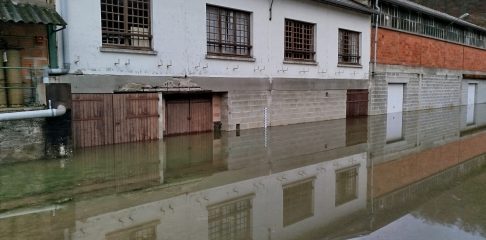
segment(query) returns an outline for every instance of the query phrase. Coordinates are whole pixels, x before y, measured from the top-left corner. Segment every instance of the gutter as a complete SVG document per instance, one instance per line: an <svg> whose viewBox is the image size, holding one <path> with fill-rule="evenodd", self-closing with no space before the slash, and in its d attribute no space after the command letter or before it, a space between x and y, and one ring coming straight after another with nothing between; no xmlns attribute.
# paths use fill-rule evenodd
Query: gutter
<svg viewBox="0 0 486 240"><path fill-rule="evenodd" d="M379 0L376 0L375 3L375 7L377 12L376 15L375 27L374 46L374 54L373 67L372 74L374 74L376 69L377 63L377 56L378 38L379 21L380 13L381 15L381 10L379 6Z"/></svg>
<svg viewBox="0 0 486 240"><path fill-rule="evenodd" d="M61 37L62 59L63 67L61 68L48 68L44 69L43 76L43 83L46 83L45 84L49 83L49 76L54 76L65 75L69 73L70 71L70 64L65 60L67 59L66 54L65 44L66 40L63 31ZM67 19L67 6L66 6L68 1L58 1L59 6L59 10L63 19ZM56 33L66 29L66 26L64 26L59 29L53 29L53 33ZM56 39L50 39L50 41L56 41Z"/></svg>

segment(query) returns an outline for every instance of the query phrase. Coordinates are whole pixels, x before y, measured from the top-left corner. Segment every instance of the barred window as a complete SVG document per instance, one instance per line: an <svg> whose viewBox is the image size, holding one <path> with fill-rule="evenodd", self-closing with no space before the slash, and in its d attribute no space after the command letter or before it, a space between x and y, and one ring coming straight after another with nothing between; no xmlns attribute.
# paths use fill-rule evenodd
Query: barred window
<svg viewBox="0 0 486 240"><path fill-rule="evenodd" d="M208 207L208 224L209 240L252 240L251 223L251 214L252 208L250 196L241 198Z"/></svg>
<svg viewBox="0 0 486 240"><path fill-rule="evenodd" d="M285 19L285 60L310 61L314 61L315 52L314 47L314 24L308 23L293 20Z"/></svg>
<svg viewBox="0 0 486 240"><path fill-rule="evenodd" d="M101 0L102 37L103 46L108 47L139 49L151 49L151 42L152 38L151 31L151 19L150 0Z"/></svg>
<svg viewBox="0 0 486 240"><path fill-rule="evenodd" d="M361 56L360 55L360 34L361 33L347 30L339 29L339 47L338 62L341 64L352 64L359 65Z"/></svg>
<svg viewBox="0 0 486 240"><path fill-rule="evenodd" d="M335 201L335 205L338 206L351 201L357 198L357 186L358 166L352 167L336 171Z"/></svg>
<svg viewBox="0 0 486 240"><path fill-rule="evenodd" d="M160 222L157 220L158 221L154 221L140 225L120 230L106 234L105 239L108 240L123 240L127 239L134 240L156 240L157 238L156 227Z"/></svg>
<svg viewBox="0 0 486 240"><path fill-rule="evenodd" d="M311 179L289 184L283 187L283 225L287 226L292 224L303 220L309 217L313 216L313 198L314 184L313 179Z"/></svg>
<svg viewBox="0 0 486 240"><path fill-rule="evenodd" d="M207 50L208 54L219 55L242 56L249 57L251 53L250 30L250 13L236 10L213 6L207 6L207 19L206 17L207 25Z"/></svg>

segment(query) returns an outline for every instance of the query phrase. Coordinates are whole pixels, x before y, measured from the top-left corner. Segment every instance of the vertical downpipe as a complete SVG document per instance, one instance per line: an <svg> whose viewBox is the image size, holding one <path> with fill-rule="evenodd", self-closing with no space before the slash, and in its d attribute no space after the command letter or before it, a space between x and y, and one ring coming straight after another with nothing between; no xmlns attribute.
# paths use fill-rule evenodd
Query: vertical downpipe
<svg viewBox="0 0 486 240"><path fill-rule="evenodd" d="M4 88L6 83L5 75L3 67L4 59L4 54L6 57L6 53L5 51L1 51L0 54L0 108L8 107L7 106L7 97L6 88Z"/></svg>
<svg viewBox="0 0 486 240"><path fill-rule="evenodd" d="M377 64L377 56L378 38L378 29L381 10L379 6L379 0L376 0L375 5L375 7L378 13L376 14L375 27L374 47L374 53L373 70L373 74L375 73Z"/></svg>

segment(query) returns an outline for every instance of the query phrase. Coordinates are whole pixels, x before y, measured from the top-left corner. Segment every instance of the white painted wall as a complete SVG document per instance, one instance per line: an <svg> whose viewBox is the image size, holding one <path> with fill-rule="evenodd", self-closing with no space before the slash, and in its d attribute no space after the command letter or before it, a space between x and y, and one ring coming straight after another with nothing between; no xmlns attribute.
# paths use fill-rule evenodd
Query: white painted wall
<svg viewBox="0 0 486 240"><path fill-rule="evenodd" d="M63 14L69 24L66 30L66 52L67 62L71 63L71 73L80 71L85 74L137 75L154 76L186 76L250 77L261 78L268 77L368 79L370 52L370 16L312 1L276 0L273 7L273 20L269 22L269 0L186 0L182 1L166 0L152 0L153 12L152 17L153 45L157 55L126 54L99 52L102 45L100 4L100 0L62 0L66 10ZM229 60L206 60L206 4L217 5L252 12L252 41L254 62L245 62ZM284 52L284 18L315 23L316 55L317 66L289 64L283 64ZM361 32L361 42L362 68L352 68L338 67L338 28ZM289 69L285 72L279 72L278 69ZM255 71L256 67L265 71Z"/></svg>

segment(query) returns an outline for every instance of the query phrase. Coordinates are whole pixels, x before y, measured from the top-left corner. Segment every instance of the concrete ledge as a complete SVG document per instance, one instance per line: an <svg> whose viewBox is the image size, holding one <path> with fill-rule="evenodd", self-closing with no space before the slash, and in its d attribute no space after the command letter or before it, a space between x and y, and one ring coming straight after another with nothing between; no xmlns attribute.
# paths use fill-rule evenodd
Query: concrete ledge
<svg viewBox="0 0 486 240"><path fill-rule="evenodd" d="M225 60L236 61L251 62L255 62L256 60L255 58L249 57L232 56L228 56L210 55L206 55L206 59L215 60Z"/></svg>
<svg viewBox="0 0 486 240"><path fill-rule="evenodd" d="M318 64L318 62L312 61L295 61L289 60L285 60L284 59L283 64L289 64L304 65L308 65L317 66Z"/></svg>
<svg viewBox="0 0 486 240"><path fill-rule="evenodd" d="M130 49L116 48L104 47L100 47L100 52L113 53L132 54L151 55L157 55L158 53L157 51L149 50L142 50Z"/></svg>

